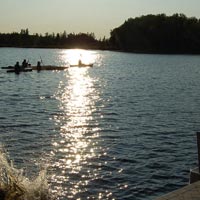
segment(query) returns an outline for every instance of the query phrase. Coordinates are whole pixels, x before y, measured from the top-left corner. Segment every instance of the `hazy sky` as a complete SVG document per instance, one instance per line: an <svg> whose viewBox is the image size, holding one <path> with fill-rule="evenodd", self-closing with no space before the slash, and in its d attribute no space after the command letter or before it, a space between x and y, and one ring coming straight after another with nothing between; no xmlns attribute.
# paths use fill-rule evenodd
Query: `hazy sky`
<svg viewBox="0 0 200 200"><path fill-rule="evenodd" d="M175 13L183 13L190 17L194 16L200 19L200 0L0 0L0 11L1 15L0 20L0 32L11 32L15 31L20 32L21 29L28 28L30 33L56 33L66 31L67 33L94 32L97 38L108 37L110 36L110 31L119 26L126 20L131 17L132 18L148 14L157 14L164 13L168 15L171 15Z"/></svg>

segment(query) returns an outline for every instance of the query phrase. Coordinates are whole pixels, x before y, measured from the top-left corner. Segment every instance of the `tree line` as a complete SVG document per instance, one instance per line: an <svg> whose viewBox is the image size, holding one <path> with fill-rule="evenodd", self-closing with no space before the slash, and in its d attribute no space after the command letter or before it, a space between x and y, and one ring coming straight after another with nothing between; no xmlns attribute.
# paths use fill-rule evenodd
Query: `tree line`
<svg viewBox="0 0 200 200"><path fill-rule="evenodd" d="M188 18L183 14L175 14L171 16L167 16L164 14L160 14L158 15L148 15L129 19L120 26L116 28L111 31L110 42L115 49L119 49L123 51L139 52L152 53L182 53L180 54L189 53L194 53L200 54L200 20L194 17Z"/></svg>
<svg viewBox="0 0 200 200"><path fill-rule="evenodd" d="M200 54L200 19L193 17L188 18L183 14L175 14L171 16L167 16L163 14L154 15L150 14L134 18L130 18L121 25L110 32L110 37L97 40L94 33L79 33L77 34L73 33L67 34L65 30L63 33L47 33L43 35L39 34L29 34L29 29L22 29L21 32L7 33L0 33L0 47L22 47L57 48L76 48L93 49L116 50L132 52L155 53L179 53L183 54L187 53L196 54Z"/></svg>
<svg viewBox="0 0 200 200"><path fill-rule="evenodd" d="M0 47L23 47L44 48L73 48L94 49L107 49L108 44L107 46L108 41L104 38L99 40L96 39L94 33L79 33L77 34L73 33L67 34L65 30L63 33L54 33L48 34L50 33L45 33L44 35L40 34L37 33L32 35L30 34L28 29L20 29L22 30L18 33L19 32L7 33L0 33Z"/></svg>

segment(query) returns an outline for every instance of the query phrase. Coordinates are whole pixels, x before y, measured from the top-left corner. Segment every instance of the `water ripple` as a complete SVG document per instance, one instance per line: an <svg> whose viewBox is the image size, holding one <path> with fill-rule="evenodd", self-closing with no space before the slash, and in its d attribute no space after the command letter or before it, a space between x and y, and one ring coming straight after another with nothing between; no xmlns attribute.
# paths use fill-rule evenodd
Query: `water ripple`
<svg viewBox="0 0 200 200"><path fill-rule="evenodd" d="M43 72L39 73L33 72L17 76L5 73L1 68L0 73L0 141L5 145L16 164L23 168L29 167L33 173L43 164L48 165L49 179L53 193L58 195L59 199L94 199L141 200L152 199L188 184L189 169L197 165L196 144L195 132L199 129L200 124L199 120L200 90L199 68L200 58L196 56L183 56L128 54L118 52L100 51L81 51L82 56L85 55L95 61L94 68L75 68L60 72ZM6 49L0 49L3 55L12 55L13 59L24 59L24 55L28 55L33 63L37 62L39 53L45 59L56 65L67 64L70 56L81 56L74 50L33 49ZM6 66L10 61L9 57L4 57L1 63Z"/></svg>

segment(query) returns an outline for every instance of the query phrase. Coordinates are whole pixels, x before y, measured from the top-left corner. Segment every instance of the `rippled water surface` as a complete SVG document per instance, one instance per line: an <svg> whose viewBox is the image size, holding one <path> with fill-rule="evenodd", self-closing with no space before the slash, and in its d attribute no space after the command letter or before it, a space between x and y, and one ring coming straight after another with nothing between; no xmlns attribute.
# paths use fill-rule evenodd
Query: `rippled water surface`
<svg viewBox="0 0 200 200"><path fill-rule="evenodd" d="M61 200L70 199L94 199L139 200L152 199L186 185L189 178L189 169L197 166L197 156L195 132L200 130L200 56L178 55L155 55L133 54L104 51L95 51L40 49L0 48L0 67L12 65L17 61L22 61L25 57L33 66L41 58L44 65L68 66L77 62L80 57L84 63L94 62L94 68L70 68L63 71L47 71L22 73L19 75L8 73L4 69L0 69L0 141L6 148L17 167L28 169L30 176L39 170L41 166L48 165L48 179L52 192L57 195L57 199Z"/></svg>

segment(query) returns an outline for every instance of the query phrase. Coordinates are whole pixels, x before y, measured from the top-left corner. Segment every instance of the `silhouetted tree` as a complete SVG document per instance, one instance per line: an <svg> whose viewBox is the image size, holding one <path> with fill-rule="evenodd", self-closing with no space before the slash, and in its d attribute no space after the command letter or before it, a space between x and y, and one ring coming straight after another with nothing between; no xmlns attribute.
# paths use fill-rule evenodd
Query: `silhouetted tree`
<svg viewBox="0 0 200 200"><path fill-rule="evenodd" d="M188 18L183 14L175 14L171 16L167 16L164 14L157 15L148 15L134 18L134 19L131 18L126 21L120 26L111 31L110 42L113 48L126 51L140 52L161 53L200 53L200 21L195 18Z"/></svg>

